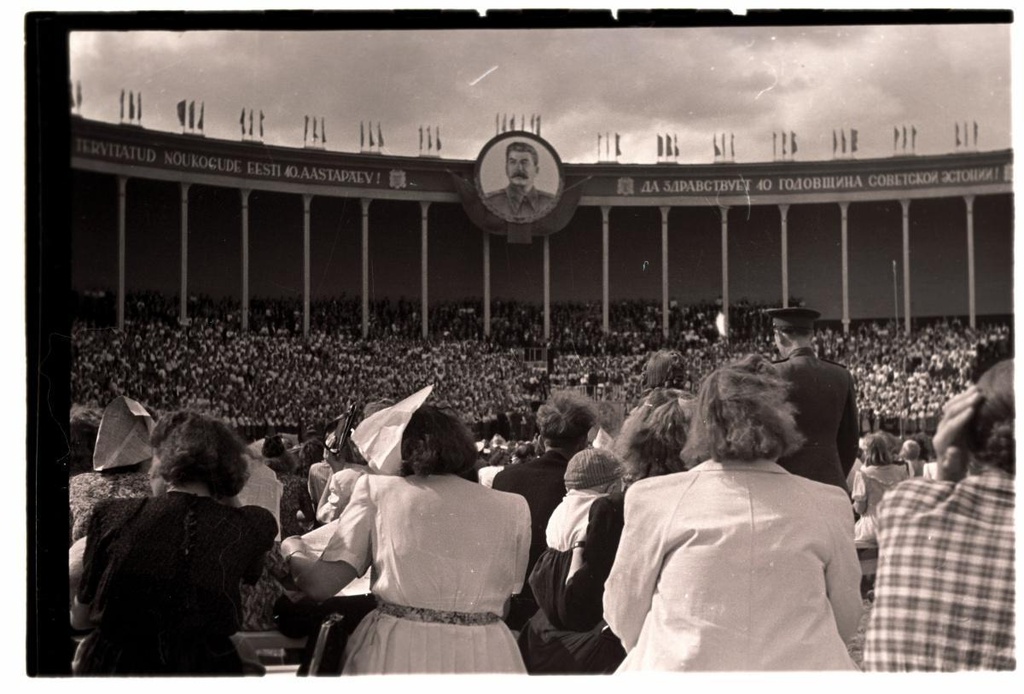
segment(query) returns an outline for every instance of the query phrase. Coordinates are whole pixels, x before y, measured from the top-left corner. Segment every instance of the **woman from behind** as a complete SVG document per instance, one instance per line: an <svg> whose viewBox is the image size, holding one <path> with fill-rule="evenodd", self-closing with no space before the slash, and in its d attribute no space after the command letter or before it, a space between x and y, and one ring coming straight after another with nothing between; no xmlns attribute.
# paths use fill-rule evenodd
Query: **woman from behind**
<svg viewBox="0 0 1024 694"><path fill-rule="evenodd" d="M619 640L602 619L604 587L614 561L622 532L625 491L618 490L591 498L583 538L572 537L571 558L560 557L557 548L565 545L556 541L559 519L554 514L549 525L549 543L554 542L540 559L530 579L541 607L520 633L519 646L530 673L556 674L611 673L618 667L625 655ZM626 487L640 480L684 471L682 455L694 403L690 395L673 388L654 388L627 417L615 442L614 453L621 463L619 472Z"/></svg>
<svg viewBox="0 0 1024 694"><path fill-rule="evenodd" d="M272 547L277 529L273 516L262 508L232 506L247 477L243 441L221 421L194 412L178 411L162 417L153 431L153 498L109 500L96 508L89 523L82 574L72 606L72 624L77 628L96 627L78 650L73 672L84 675L106 674L133 675L242 674L242 663L230 638L238 629L240 617L239 582L254 582L262 571L264 554Z"/></svg>
<svg viewBox="0 0 1024 694"><path fill-rule="evenodd" d="M467 426L451 412L425 404L412 413L401 439L401 466L396 471L362 476L356 483L352 497L336 522L334 534L321 554L311 550L301 538L291 538L282 544L298 588L317 601L327 600L372 566L371 587L379 605L362 620L349 639L344 656L343 674L498 672L525 672L513 635L500 619L512 594L520 591L524 578L530 542L529 508L522 496L490 490L474 481L476 450Z"/></svg>
<svg viewBox="0 0 1024 694"><path fill-rule="evenodd" d="M905 481L886 494L876 516L879 549L879 564L875 587L875 600L865 636L864 667L871 671L1015 670L1015 420L1013 359L993 365L972 387L948 401L934 438L937 462L937 480L924 478Z"/></svg>
<svg viewBox="0 0 1024 694"><path fill-rule="evenodd" d="M604 616L628 653L619 670L809 670L856 669L845 644L855 635L862 608L858 588L860 573L853 541L853 519L847 496L841 489L792 475L774 461L801 443L784 384L768 361L755 355L719 368L701 384L683 457L706 460L688 471L634 483L626 497L624 531L604 594Z"/></svg>
<svg viewBox="0 0 1024 694"><path fill-rule="evenodd" d="M909 473L905 465L894 460L887 441L877 433L866 436L863 465L855 474L852 493L853 509L860 516L855 525L855 541L858 547L876 547L875 515L879 504L886 493L898 483L908 479Z"/></svg>

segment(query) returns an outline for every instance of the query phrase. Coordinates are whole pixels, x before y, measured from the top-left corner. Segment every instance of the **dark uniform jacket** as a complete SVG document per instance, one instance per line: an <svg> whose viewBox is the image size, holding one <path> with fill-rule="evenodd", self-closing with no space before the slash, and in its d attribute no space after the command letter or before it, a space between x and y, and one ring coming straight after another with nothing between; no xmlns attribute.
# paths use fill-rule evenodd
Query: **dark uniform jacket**
<svg viewBox="0 0 1024 694"><path fill-rule="evenodd" d="M496 490L517 493L526 498L531 513L531 543L527 576L540 554L546 547L546 528L551 515L566 494L564 479L568 459L558 451L548 450L541 456L531 461L506 467L494 477L492 488Z"/></svg>
<svg viewBox="0 0 1024 694"><path fill-rule="evenodd" d="M857 456L859 434L858 419L853 378L847 369L838 364L817 358L810 347L801 347L793 351L788 358L774 363L778 371L790 384L789 399L796 407L796 425L807 441L795 454L781 458L777 463L790 472L812 480L834 485L847 490L846 478Z"/></svg>
<svg viewBox="0 0 1024 694"><path fill-rule="evenodd" d="M550 450L534 460L506 467L493 478L492 489L516 493L526 498L531 513L531 543L526 577L529 577L539 556L546 548L546 528L551 515L566 494L564 476L569 460L558 451ZM506 622L513 630L519 630L538 608L527 582L521 595L514 597Z"/></svg>

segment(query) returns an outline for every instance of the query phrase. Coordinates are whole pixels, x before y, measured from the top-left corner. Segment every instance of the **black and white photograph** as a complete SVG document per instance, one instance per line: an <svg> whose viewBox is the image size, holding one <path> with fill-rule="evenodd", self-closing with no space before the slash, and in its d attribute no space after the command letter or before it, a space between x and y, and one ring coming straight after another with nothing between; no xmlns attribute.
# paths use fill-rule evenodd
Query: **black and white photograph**
<svg viewBox="0 0 1024 694"><path fill-rule="evenodd" d="M622 673L842 673L842 686L869 687L861 672L984 672L1002 687L1016 671L1013 70L1020 62L1012 11L688 12L630 11L37 13L26 20L27 632L24 673L34 677L496 675L495 686L527 687L523 675L610 675L572 684L613 688Z"/></svg>

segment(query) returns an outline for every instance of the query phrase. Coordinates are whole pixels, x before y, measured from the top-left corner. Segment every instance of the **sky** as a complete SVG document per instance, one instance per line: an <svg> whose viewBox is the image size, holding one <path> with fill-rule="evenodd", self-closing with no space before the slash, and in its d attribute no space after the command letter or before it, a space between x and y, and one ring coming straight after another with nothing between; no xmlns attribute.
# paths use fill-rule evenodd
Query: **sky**
<svg viewBox="0 0 1024 694"><path fill-rule="evenodd" d="M677 137L680 163L710 163L714 160L713 139L725 133L734 142L736 162L772 161L774 133L797 133L799 160L827 160L833 156L833 132L858 130L858 158L887 157L894 153L893 127L917 128L916 154L956 152L956 124L978 124L977 150L1011 148L1010 25L921 25L798 26L625 29L342 31L305 32L265 31L121 32L73 33L70 46L70 77L82 90L81 115L108 123L120 120L120 90L143 94L143 127L180 133L175 104L184 99L203 105L206 137L239 140L242 108L264 112L264 143L302 147L305 115L324 119L328 150L358 152L361 121L381 125L387 154L415 156L419 151L419 127L440 128L444 158L474 159L495 130L495 114L542 117L542 135L567 163L596 162L598 133L619 133L622 163L655 163L658 133Z"/></svg>

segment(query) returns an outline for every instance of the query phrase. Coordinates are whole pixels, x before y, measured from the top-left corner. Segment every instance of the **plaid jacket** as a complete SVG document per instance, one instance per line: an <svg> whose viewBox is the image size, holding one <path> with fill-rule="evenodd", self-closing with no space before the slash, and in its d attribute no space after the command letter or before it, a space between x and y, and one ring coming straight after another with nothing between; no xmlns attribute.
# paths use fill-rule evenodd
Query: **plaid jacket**
<svg viewBox="0 0 1024 694"><path fill-rule="evenodd" d="M907 480L888 492L878 511L879 560L875 588L876 597L865 638L863 666L867 671L1015 670L1014 639L1014 507L1015 503L1014 478L999 471L990 471L969 477L957 484L921 479Z"/></svg>

